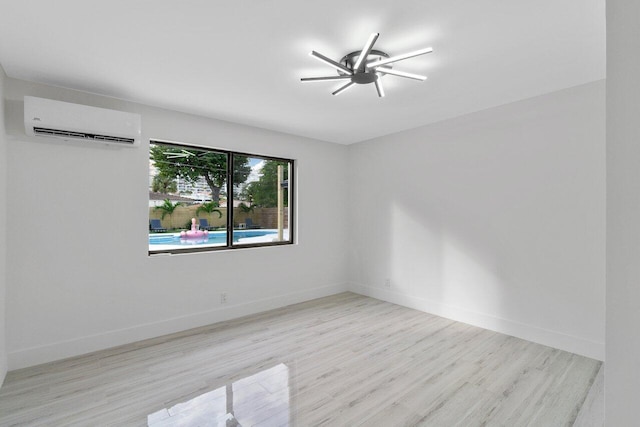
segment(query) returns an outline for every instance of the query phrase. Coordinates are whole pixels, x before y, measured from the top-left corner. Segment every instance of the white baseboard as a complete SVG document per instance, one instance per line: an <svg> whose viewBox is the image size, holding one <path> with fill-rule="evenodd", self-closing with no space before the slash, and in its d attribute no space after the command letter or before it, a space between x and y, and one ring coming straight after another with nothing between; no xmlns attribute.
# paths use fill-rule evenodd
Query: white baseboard
<svg viewBox="0 0 640 427"><path fill-rule="evenodd" d="M8 370L7 368L7 364L5 360L4 359L0 365L0 388L3 384Z"/></svg>
<svg viewBox="0 0 640 427"><path fill-rule="evenodd" d="M457 321L512 336L555 348L599 360L604 362L605 350L605 344L584 339L559 332L517 322L482 313L474 312L419 297L406 295L385 289L367 286L351 282L348 289L352 292L400 305Z"/></svg>
<svg viewBox="0 0 640 427"><path fill-rule="evenodd" d="M235 305L160 321L102 333L30 348L9 352L8 357L8 370L14 370L59 360L138 341L165 335L261 312L286 306L347 291L348 287L346 283L324 286Z"/></svg>

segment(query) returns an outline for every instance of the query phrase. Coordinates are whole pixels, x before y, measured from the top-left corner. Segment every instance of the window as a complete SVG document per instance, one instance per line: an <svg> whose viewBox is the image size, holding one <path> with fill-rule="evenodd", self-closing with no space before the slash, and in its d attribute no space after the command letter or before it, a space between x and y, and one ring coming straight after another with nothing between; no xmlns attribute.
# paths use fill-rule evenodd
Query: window
<svg viewBox="0 0 640 427"><path fill-rule="evenodd" d="M149 253L177 253L207 251L221 249L289 244L293 242L292 222L293 160L189 146L152 140L150 145L149 168Z"/></svg>

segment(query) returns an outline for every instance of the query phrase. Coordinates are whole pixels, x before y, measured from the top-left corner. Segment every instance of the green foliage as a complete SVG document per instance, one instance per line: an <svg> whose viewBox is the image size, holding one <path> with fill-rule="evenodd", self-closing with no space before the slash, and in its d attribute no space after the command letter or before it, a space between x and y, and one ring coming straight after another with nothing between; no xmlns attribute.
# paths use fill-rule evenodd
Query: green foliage
<svg viewBox="0 0 640 427"><path fill-rule="evenodd" d="M280 162L273 160L266 160L261 172L262 174L259 180L249 183L246 189L246 193L255 206L262 207L277 207L277 165L283 165L283 179L288 180L288 166L287 162ZM284 205L287 206L288 200L287 193L288 189L284 188Z"/></svg>
<svg viewBox="0 0 640 427"><path fill-rule="evenodd" d="M166 214L172 215L172 214L178 206L180 206L184 204L181 202L172 203L169 199L164 199L163 204L158 206L153 209L157 210L161 210L162 214L161 219L165 219L163 218L167 215Z"/></svg>
<svg viewBox="0 0 640 427"><path fill-rule="evenodd" d="M177 192L177 185L174 178L161 173L153 177L152 186L152 191L162 193L164 194Z"/></svg>
<svg viewBox="0 0 640 427"><path fill-rule="evenodd" d="M163 204L154 208L154 210L158 210L162 211L161 219L164 219L167 214L170 216L170 221L173 228L172 219L172 215L176 208L184 204L181 202L172 203L169 199L164 199L164 200Z"/></svg>
<svg viewBox="0 0 640 427"><path fill-rule="evenodd" d="M256 205L252 204L248 205L243 202L241 202L238 206L241 211L246 214L250 214L250 213L254 212L255 206Z"/></svg>
<svg viewBox="0 0 640 427"><path fill-rule="evenodd" d="M154 162L160 174L175 178L179 177L188 181L195 183L200 177L204 178L211 190L213 201L219 202L221 188L226 185L227 175L227 154L210 151L153 144L150 150L150 157ZM251 171L247 156L234 156L233 178L236 185L245 182Z"/></svg>
<svg viewBox="0 0 640 427"><path fill-rule="evenodd" d="M219 218L222 218L222 212L218 209L216 208L220 205L217 202L213 201L209 202L206 202L202 204L197 208L196 212L196 216L198 216L200 212L205 212L209 214L216 213L217 213Z"/></svg>

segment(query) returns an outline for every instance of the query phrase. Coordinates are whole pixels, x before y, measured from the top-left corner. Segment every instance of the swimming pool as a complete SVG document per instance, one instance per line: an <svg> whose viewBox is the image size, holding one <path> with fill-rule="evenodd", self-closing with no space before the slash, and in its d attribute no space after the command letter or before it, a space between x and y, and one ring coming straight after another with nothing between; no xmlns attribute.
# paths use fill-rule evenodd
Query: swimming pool
<svg viewBox="0 0 640 427"><path fill-rule="evenodd" d="M179 233L171 233L149 234L149 250L161 250L174 249L182 247L203 246L215 246L226 245L227 234L226 229L222 231L215 231L209 232L207 239L191 239L181 238ZM257 229L253 230L233 230L233 241L243 243L270 242L277 237L277 230L273 229Z"/></svg>

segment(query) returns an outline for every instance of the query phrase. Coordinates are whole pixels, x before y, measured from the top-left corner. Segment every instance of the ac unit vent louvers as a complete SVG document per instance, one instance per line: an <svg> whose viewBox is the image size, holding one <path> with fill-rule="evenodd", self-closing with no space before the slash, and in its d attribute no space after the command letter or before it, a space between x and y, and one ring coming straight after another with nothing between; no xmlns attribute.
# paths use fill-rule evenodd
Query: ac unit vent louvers
<svg viewBox="0 0 640 427"><path fill-rule="evenodd" d="M134 144L135 139L131 138L126 138L95 134L75 132L44 128L34 127L33 130L34 134L39 135L62 137L95 141L113 142L117 143Z"/></svg>

